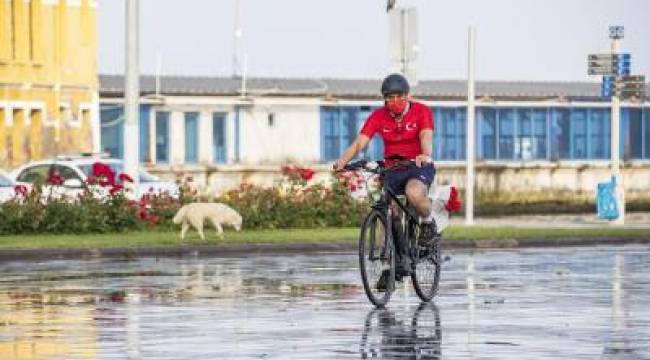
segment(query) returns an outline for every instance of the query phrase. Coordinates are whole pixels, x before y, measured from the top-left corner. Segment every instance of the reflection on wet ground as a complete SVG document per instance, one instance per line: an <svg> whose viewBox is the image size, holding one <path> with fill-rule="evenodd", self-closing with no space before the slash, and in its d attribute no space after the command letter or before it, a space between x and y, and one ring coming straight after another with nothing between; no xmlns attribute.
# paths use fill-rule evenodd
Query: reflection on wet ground
<svg viewBox="0 0 650 360"><path fill-rule="evenodd" d="M358 275L356 254L279 255L214 258L149 258L132 261L109 259L93 260L1 263L0 273L0 359L210 359L223 358L302 359L360 358L409 359L650 359L650 247L628 246L467 252L452 252L444 267L440 293L434 305L421 306L409 282L399 286L387 309L374 310L366 300Z"/></svg>

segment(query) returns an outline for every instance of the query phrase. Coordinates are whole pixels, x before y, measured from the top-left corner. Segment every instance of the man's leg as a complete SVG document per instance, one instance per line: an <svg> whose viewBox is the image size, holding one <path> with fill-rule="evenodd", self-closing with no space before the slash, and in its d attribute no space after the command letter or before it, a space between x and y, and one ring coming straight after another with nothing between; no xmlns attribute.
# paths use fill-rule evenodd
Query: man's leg
<svg viewBox="0 0 650 360"><path fill-rule="evenodd" d="M419 245L429 246L432 242L436 232L436 226L429 219L432 210L431 201L428 196L428 186L421 181L413 178L408 180L406 187L405 192L410 202L415 208L417 213L423 220L421 231L418 240Z"/></svg>
<svg viewBox="0 0 650 360"><path fill-rule="evenodd" d="M409 201L415 208L418 215L422 218L426 218L430 215L431 211L431 202L427 195L428 195L428 186L418 179L413 178L408 180L405 189L405 193Z"/></svg>

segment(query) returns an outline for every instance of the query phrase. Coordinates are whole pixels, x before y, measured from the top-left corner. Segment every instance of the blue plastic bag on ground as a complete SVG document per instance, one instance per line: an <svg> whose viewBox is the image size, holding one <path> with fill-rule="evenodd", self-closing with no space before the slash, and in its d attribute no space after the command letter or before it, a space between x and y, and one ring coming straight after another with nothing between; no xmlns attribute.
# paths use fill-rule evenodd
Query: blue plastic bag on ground
<svg viewBox="0 0 650 360"><path fill-rule="evenodd" d="M597 206L598 218L602 219L613 220L619 218L619 213L615 190L616 188L616 179L613 175L610 182L598 183L597 188L597 196L596 200Z"/></svg>

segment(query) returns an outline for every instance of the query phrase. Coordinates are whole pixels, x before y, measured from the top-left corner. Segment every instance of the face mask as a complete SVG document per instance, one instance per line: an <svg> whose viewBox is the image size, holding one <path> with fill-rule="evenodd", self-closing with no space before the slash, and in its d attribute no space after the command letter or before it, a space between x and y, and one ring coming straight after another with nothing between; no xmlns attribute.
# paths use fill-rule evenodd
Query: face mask
<svg viewBox="0 0 650 360"><path fill-rule="evenodd" d="M403 113L405 109L407 104L407 100L403 98L394 98L386 101L386 106L389 111L394 114L398 114L398 115Z"/></svg>

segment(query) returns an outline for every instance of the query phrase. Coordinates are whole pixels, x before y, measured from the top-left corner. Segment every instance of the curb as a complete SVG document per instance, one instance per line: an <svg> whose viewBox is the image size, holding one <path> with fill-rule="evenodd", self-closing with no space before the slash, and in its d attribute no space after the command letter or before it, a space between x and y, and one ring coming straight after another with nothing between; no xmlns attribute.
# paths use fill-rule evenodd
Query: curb
<svg viewBox="0 0 650 360"><path fill-rule="evenodd" d="M339 242L323 244L319 243L269 244L243 244L200 246L121 248L89 249L10 249L0 250L0 261L33 260L77 259L108 258L116 258L135 259L141 257L183 257L252 255L293 253L338 252L355 252L357 248L357 242ZM443 240L442 245L443 249L478 249L482 250L542 247L600 246L605 245L611 246L637 244L650 245L650 237L640 237L638 238L584 238L524 239Z"/></svg>

